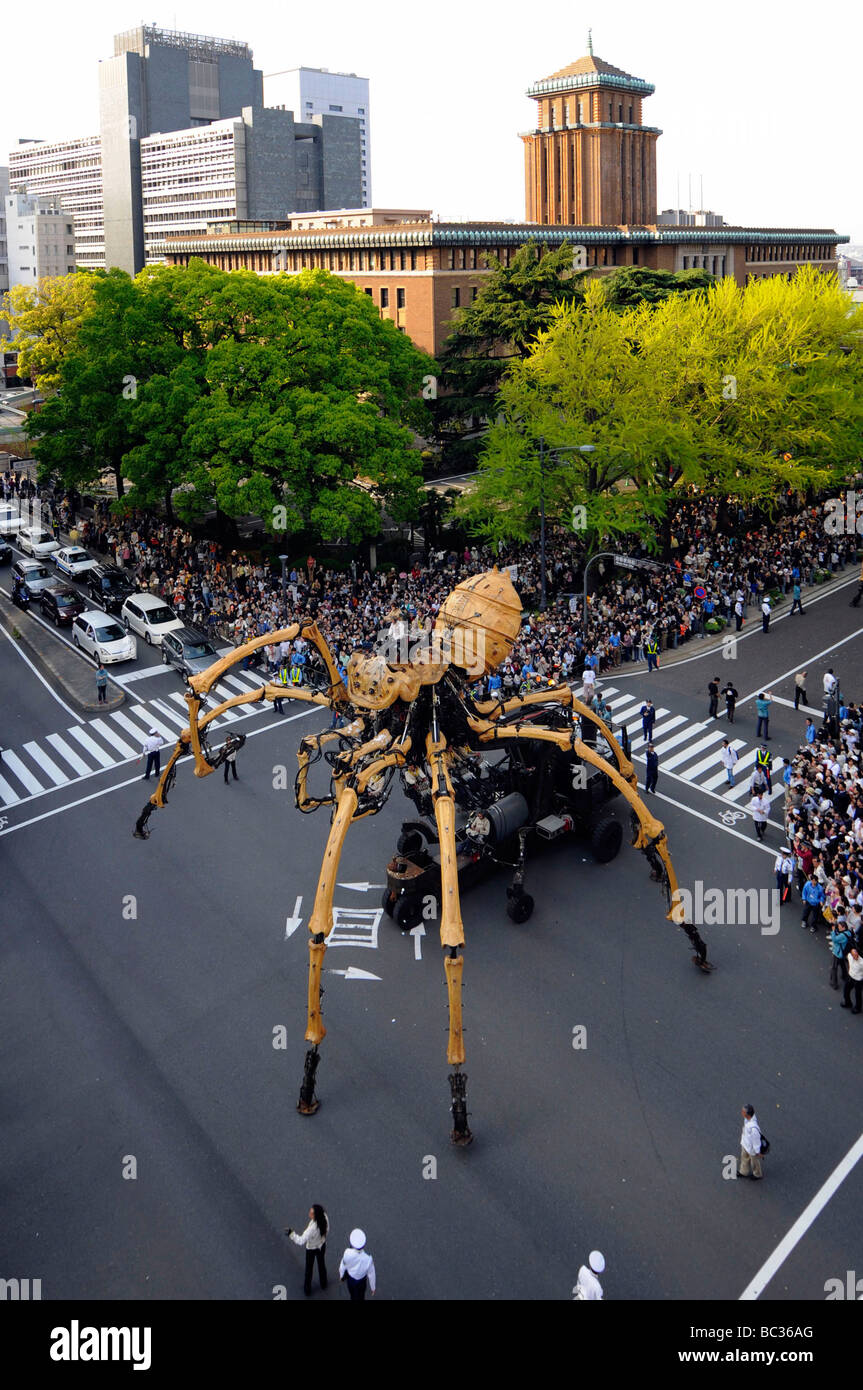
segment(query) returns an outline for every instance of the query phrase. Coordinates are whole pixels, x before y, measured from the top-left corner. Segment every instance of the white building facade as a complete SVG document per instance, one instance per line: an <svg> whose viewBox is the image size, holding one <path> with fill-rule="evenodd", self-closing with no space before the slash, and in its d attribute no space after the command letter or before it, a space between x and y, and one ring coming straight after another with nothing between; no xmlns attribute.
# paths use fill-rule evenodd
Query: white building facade
<svg viewBox="0 0 863 1390"><path fill-rule="evenodd" d="M328 69L299 67L264 76L264 102L267 107L280 107L294 112L297 122L308 122L315 116L327 115L357 118L360 125L362 195L360 207L372 207L370 130L369 80L353 74L332 72Z"/></svg>
<svg viewBox="0 0 863 1390"><path fill-rule="evenodd" d="M11 191L25 193L31 197L57 199L74 227L75 264L82 269L104 268L105 264L104 219L100 136L53 142L23 142L9 154L9 175Z"/></svg>
<svg viewBox="0 0 863 1390"><path fill-rule="evenodd" d="M25 284L34 284L44 277L64 276L76 270L74 226L71 214L63 208L59 198L40 198L20 192L10 192L5 198L6 239L9 287Z"/></svg>

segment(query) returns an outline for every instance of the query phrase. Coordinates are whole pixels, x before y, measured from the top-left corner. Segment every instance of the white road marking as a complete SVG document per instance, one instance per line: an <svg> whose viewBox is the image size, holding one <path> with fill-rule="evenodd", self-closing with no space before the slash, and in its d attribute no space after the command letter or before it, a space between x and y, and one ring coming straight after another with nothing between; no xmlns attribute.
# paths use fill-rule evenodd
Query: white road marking
<svg viewBox="0 0 863 1390"><path fill-rule="evenodd" d="M722 731L714 727L702 738L682 752L669 759L663 760L663 770L667 771L688 762L699 753L710 745L714 745L724 737ZM711 762L717 755L715 749L711 759L706 759L705 763L709 766Z"/></svg>
<svg viewBox="0 0 863 1390"><path fill-rule="evenodd" d="M800 703L797 710L804 715L810 715L818 717L822 716L823 710L819 710L807 705ZM793 701L776 695L771 693L771 699L772 703L780 704L792 709L795 709Z"/></svg>
<svg viewBox="0 0 863 1390"><path fill-rule="evenodd" d="M93 771L68 744L58 733L47 734L46 739L72 768L80 776L90 775Z"/></svg>
<svg viewBox="0 0 863 1390"><path fill-rule="evenodd" d="M14 775L31 794L42 792L44 788L40 782L34 777L14 752L6 749L3 756L4 767Z"/></svg>
<svg viewBox="0 0 863 1390"><path fill-rule="evenodd" d="M90 721L88 727L96 730L103 739L110 745L116 748L125 759L137 756L137 751L133 748L112 728L108 724L105 720L98 718Z"/></svg>
<svg viewBox="0 0 863 1390"><path fill-rule="evenodd" d="M761 693L772 690L772 686L803 670L809 670L813 663L863 634L862 627L807 659L802 660L783 674L774 678L771 682L764 684L737 701L737 707L756 697Z"/></svg>
<svg viewBox="0 0 863 1390"><path fill-rule="evenodd" d="M71 780L68 774L64 773L49 756L36 742L32 741L23 745L24 749L34 761L51 779L58 786L66 784Z"/></svg>
<svg viewBox="0 0 863 1390"><path fill-rule="evenodd" d="M762 1266L741 1294L738 1301L756 1300L802 1238L863 1155L863 1133L855 1143L829 1176L783 1239Z"/></svg>
<svg viewBox="0 0 863 1390"><path fill-rule="evenodd" d="M715 767L720 755L719 749L714 749L713 753L693 766L684 770L681 775L684 781L691 782L711 765ZM730 746L736 750L745 747L745 741L740 739L729 740ZM723 733L723 738L727 737L727 733ZM667 765L664 770L668 770Z"/></svg>
<svg viewBox="0 0 863 1390"><path fill-rule="evenodd" d="M20 795L16 793L6 779L0 776L0 798L5 806L10 806L19 803L22 799Z"/></svg>
<svg viewBox="0 0 863 1390"><path fill-rule="evenodd" d="M702 732L705 724L696 724L688 725L670 738L663 738L659 742L655 736L653 740L655 749L662 757L666 751L677 746L694 735ZM683 757L684 759L692 755L688 748L685 753L677 755L678 758ZM663 761L663 767L668 768L668 763Z"/></svg>
<svg viewBox="0 0 863 1390"><path fill-rule="evenodd" d="M108 755L82 728L76 726L69 729L69 734L78 741L103 768L116 766L116 760Z"/></svg>
<svg viewBox="0 0 863 1390"><path fill-rule="evenodd" d="M77 718L76 711L68 706L55 691L47 680L30 660L18 644L4 628L0 627L0 632L15 650L20 657L51 695L70 717Z"/></svg>

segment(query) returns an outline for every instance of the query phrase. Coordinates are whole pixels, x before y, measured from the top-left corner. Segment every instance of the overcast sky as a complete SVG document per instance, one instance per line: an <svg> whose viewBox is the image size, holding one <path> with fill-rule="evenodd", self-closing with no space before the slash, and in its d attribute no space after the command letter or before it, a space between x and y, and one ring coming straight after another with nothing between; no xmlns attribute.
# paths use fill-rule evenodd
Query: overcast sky
<svg viewBox="0 0 863 1390"><path fill-rule="evenodd" d="M528 85L582 56L592 24L594 54L657 87L644 106L644 122L664 130L658 142L659 208L676 206L678 181L682 206L698 206L703 176L704 204L737 225L834 228L863 243L863 201L859 171L859 52L854 25L833 10L789 0L779 6L760 0L725 0L718 6L692 4L690 0L619 0L615 6L547 0L539 7L503 0L444 0L418 6L373 0L331 0L313 5L236 4L236 0L172 0L146 17L118 0L88 0L85 8L45 0L32 11L26 4L5 6L0 39L3 56L0 104L0 164L21 137L55 138L98 132L97 62L113 53L113 35L142 23L248 41L264 73L301 65L355 72L371 80L370 123L373 198L376 205L433 209L441 218L524 219L523 147L517 133L534 127L536 104L524 96Z"/></svg>

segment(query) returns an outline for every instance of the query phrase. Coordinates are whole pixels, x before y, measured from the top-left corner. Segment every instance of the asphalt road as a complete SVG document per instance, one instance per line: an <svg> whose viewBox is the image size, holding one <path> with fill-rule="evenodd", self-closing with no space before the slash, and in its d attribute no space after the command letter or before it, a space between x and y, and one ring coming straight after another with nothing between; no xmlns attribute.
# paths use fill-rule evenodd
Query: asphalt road
<svg viewBox="0 0 863 1390"><path fill-rule="evenodd" d="M318 1115L304 1120L295 1111L305 1049L306 927L327 830L326 812L303 817L293 808L294 747L322 718L317 713L282 723L268 716L250 722L236 786L181 770L169 809L155 814L148 843L130 837L148 790L123 765L19 808L2 831L6 919L0 987L0 1040L5 1060L0 1176L5 1196L4 1258L11 1274L43 1278L43 1299L271 1299L276 1286L302 1298L302 1256L279 1233L321 1200L331 1214L330 1267L356 1223L367 1231L383 1298L567 1300L587 1250L604 1250L608 1299L736 1300L860 1134L854 1087L863 1018L849 1018L827 986L828 953L785 907L778 933L755 924L703 926L715 973L698 973L639 855L625 845L614 864L597 867L581 844L557 842L528 867L537 910L523 927L505 916L505 877L494 877L464 897L468 1104L476 1142L464 1151L449 1145L445 981L433 922L419 944L383 917L372 945L380 889L339 888L340 921L324 970L362 970L377 980L327 973ZM815 655L863 626L842 592L738 644L736 657L613 677L696 724L705 720L709 676L731 672L742 698L768 684L787 697L793 668L808 664L812 684L833 663L848 694L863 690L860 633L824 660ZM755 843L747 821L723 825L721 797L662 772L653 809L664 821L683 886L772 887L772 857ZM860 1264L859 1167L825 1206L761 1298L823 1300L825 1282ZM350 833L338 881L381 884L401 818L411 809L396 790L381 816L360 822ZM773 1146L762 1185L723 1178L723 1162L738 1151L741 1103L752 1100ZM790 708L774 706L772 748L791 752L803 721ZM754 735L754 701L742 704L734 731ZM289 789L273 786L286 766Z"/></svg>

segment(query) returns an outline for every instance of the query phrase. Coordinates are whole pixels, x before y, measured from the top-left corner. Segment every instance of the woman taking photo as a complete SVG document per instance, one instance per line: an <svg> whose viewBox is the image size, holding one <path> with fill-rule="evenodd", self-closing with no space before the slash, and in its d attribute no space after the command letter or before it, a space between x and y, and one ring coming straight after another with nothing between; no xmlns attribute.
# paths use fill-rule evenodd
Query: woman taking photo
<svg viewBox="0 0 863 1390"><path fill-rule="evenodd" d="M313 1204L308 1213L309 1222L305 1230L300 1234L287 1227L285 1232L294 1243L305 1248L305 1267L304 1292L306 1296L310 1296L312 1291L312 1278L315 1261L317 1261L321 1289L327 1289L327 1276L325 1262L326 1242L328 1230L328 1218L321 1204Z"/></svg>

